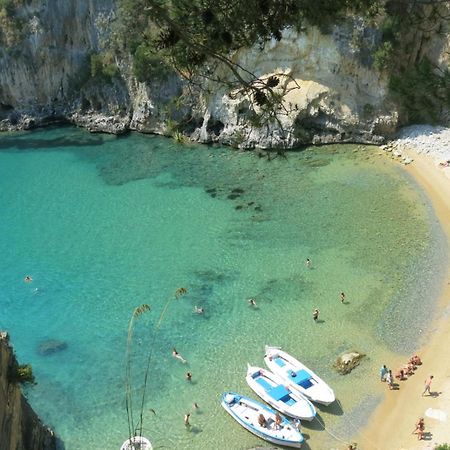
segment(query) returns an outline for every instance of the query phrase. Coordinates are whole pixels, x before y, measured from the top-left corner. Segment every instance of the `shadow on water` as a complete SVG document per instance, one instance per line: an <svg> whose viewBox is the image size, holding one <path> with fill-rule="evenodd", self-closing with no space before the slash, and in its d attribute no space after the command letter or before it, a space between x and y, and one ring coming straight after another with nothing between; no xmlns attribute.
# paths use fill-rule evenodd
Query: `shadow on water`
<svg viewBox="0 0 450 450"><path fill-rule="evenodd" d="M324 428L324 419L317 413L315 418L313 420L309 421L302 421L301 424L301 428L316 431L322 431Z"/></svg>
<svg viewBox="0 0 450 450"><path fill-rule="evenodd" d="M10 152L19 151L23 152L27 151L46 150L51 151L55 149L60 149L71 147L80 147L99 146L104 144L104 138L99 135L92 135L72 137L68 136L52 138L35 139L28 136L24 140L24 134L19 136L4 136L0 141L0 150L9 150Z"/></svg>
<svg viewBox="0 0 450 450"><path fill-rule="evenodd" d="M319 410L336 416L342 416L344 413L343 409L339 401L336 401L331 404L327 406L319 404L317 406Z"/></svg>
<svg viewBox="0 0 450 450"><path fill-rule="evenodd" d="M278 445L276 446L269 443L267 445L263 444L259 445L258 446L249 448L248 450L268 450L287 449L292 449L292 447ZM312 450L307 441L310 437L309 435L302 433L305 439L301 446L302 450Z"/></svg>

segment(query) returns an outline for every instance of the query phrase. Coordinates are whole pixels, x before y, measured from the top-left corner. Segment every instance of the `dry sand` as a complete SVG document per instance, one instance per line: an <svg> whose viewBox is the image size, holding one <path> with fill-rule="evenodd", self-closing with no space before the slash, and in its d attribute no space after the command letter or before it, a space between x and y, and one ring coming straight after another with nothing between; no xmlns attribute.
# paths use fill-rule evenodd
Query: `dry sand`
<svg viewBox="0 0 450 450"><path fill-rule="evenodd" d="M427 342L416 352L421 356L423 363L408 380L399 382L400 390L386 390L384 399L369 419L369 423L354 439L358 444L358 449L369 450L413 450L434 449L437 444L450 442L450 273L450 266L443 286L437 314L432 324L432 330ZM407 156L413 159L413 163L404 167L424 189L430 199L450 244L450 179L443 168L439 166L434 155L419 154L412 150L406 150ZM425 440L419 441L412 432L419 417L425 417ZM435 375L431 388L433 396L422 396L425 379L431 374ZM403 361L385 362L395 370ZM429 418L430 413L435 416L440 418ZM450 152L450 145L445 149Z"/></svg>

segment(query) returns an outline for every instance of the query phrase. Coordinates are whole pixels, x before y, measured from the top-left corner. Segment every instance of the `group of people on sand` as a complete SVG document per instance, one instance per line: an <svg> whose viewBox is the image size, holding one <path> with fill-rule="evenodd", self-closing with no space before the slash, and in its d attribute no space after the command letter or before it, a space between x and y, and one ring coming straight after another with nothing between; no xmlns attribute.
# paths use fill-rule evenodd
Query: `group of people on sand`
<svg viewBox="0 0 450 450"><path fill-rule="evenodd" d="M380 370L380 380L387 383L390 390L394 389L394 378L401 381L405 380L414 373L417 367L423 363L418 355L413 355L408 361L408 362L397 370L393 376L392 370L388 369L386 365L383 365Z"/></svg>

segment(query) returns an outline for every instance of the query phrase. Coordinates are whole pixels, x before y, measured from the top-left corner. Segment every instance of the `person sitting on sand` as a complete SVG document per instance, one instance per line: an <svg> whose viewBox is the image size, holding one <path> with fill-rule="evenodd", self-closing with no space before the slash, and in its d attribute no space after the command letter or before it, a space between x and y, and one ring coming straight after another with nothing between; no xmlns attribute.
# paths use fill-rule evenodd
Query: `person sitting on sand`
<svg viewBox="0 0 450 450"><path fill-rule="evenodd" d="M417 355L415 355L411 357L409 362L415 366L417 366L422 364L422 362L419 356Z"/></svg>
<svg viewBox="0 0 450 450"><path fill-rule="evenodd" d="M405 372L403 368L399 368L401 369L398 369L395 375L395 378L400 380L404 380L407 379L406 373Z"/></svg>
<svg viewBox="0 0 450 450"><path fill-rule="evenodd" d="M414 373L415 367L412 363L408 362L408 364L404 365L403 369L404 369L406 374L409 376L413 375Z"/></svg>
<svg viewBox="0 0 450 450"><path fill-rule="evenodd" d="M172 356L173 356L181 361L183 362L181 363L187 363L187 360L182 357L177 351L175 347L174 347L172 352Z"/></svg>
<svg viewBox="0 0 450 450"><path fill-rule="evenodd" d="M258 422L261 427L265 427L267 426L267 422L266 419L262 413L260 414L259 414L258 418Z"/></svg>

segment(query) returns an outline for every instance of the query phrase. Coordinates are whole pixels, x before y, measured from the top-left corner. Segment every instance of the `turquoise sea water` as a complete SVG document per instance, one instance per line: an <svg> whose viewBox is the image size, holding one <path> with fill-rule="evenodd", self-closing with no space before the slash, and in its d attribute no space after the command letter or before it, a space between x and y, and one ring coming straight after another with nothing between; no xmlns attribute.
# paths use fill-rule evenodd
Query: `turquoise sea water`
<svg viewBox="0 0 450 450"><path fill-rule="evenodd" d="M378 149L346 146L311 148L272 160L219 147L183 146L162 138L135 134L124 138L90 134L74 128L57 128L41 131L0 135L0 329L8 329L20 363L32 363L37 385L25 389L32 405L45 422L56 429L68 450L118 449L129 433L125 408L125 355L129 320L135 307L147 302L152 308L136 320L130 348L134 413L138 416L147 358L152 351L143 426L156 448L187 449L247 449L263 443L236 424L219 405L220 394L230 389L254 397L245 382L246 364L263 365L264 344L281 346L318 372L334 389L343 407L318 408L326 428L344 440L353 434L379 396L378 367L413 349L428 317L426 313L442 275L437 269L447 256L443 236L422 193L399 167L378 153ZM331 366L340 353L354 348L369 355L355 371L344 377L336 374ZM315 422L303 427L310 449L336 448L341 444ZM49 338L67 342L67 349L47 356L39 355L38 346ZM173 346L189 361L185 366L171 355ZM185 296L168 302L180 286L188 289ZM314 323L311 314L314 307L321 309L320 323ZM185 428L182 416L191 411L191 428ZM206 308L203 316L192 313L195 305ZM157 332L155 328L164 307L168 306ZM246 299L254 296L258 306L252 309ZM340 292L346 292L347 303L340 304ZM34 277L32 283L23 283L25 274ZM185 380L187 370L193 373L192 383ZM313 261L310 270L304 265L307 257Z"/></svg>

